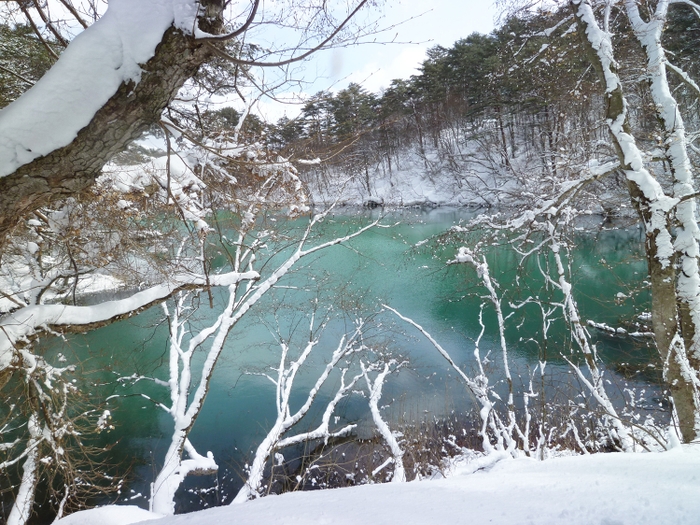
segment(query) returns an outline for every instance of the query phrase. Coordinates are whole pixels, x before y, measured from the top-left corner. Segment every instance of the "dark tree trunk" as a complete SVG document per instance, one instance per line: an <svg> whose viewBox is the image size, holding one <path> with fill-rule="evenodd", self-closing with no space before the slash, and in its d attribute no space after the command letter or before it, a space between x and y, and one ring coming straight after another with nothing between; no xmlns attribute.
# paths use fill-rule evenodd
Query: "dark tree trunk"
<svg viewBox="0 0 700 525"><path fill-rule="evenodd" d="M677 289L677 273L678 251L664 262L659 253L658 247L664 238L672 238L672 225L674 210L665 211L665 223L652 227L652 215L659 212L654 201L646 195L639 183L628 176L627 181L631 201L646 229L645 250L648 264L652 298L652 323L657 347L661 360L664 364L664 379L671 393L678 418L679 427L684 441L689 442L698 438L695 420L700 404L691 378L684 373L679 352L686 352L685 343L692 339L685 331L694 328L687 323L687 313ZM622 86L619 82L615 89L606 93L606 119L611 138L621 164L622 170L629 174L633 171L625 156L622 143L610 124L623 117L622 128L628 137L632 135L625 114L626 103ZM570 0L572 11L576 18L584 48L605 86L605 70L592 44L586 36L587 24L583 21L578 9L578 1ZM611 65L609 70L617 74Z"/></svg>
<svg viewBox="0 0 700 525"><path fill-rule="evenodd" d="M143 72L140 82L136 85L130 82L123 84L70 144L19 168L13 173L0 179L0 254L3 249L8 235L17 224L32 212L59 199L78 194L91 186L100 174L103 166L115 155L160 119L162 111L171 102L182 85L197 72L198 68L215 54L210 44L196 42L192 37L170 27L165 33L152 58L142 66Z"/></svg>

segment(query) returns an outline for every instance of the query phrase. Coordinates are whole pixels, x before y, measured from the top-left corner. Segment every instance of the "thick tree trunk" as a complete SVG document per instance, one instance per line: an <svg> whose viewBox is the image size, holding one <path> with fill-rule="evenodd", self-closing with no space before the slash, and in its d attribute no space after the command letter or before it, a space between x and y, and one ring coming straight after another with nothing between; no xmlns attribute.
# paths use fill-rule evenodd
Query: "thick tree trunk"
<svg viewBox="0 0 700 525"><path fill-rule="evenodd" d="M690 441L700 436L700 394L688 375L697 373L700 362L700 279L698 263L700 232L696 220L696 210L694 176L687 150L684 122L677 103L670 88L666 73L665 50L660 40L667 18L670 1L660 0L649 22L644 22L635 1L625 0L625 9L635 34L647 57L647 71L651 94L659 123L663 127L667 161L674 180L673 196L680 200L675 209L676 229L674 243L677 253L677 273L675 283L677 316L682 342L672 342L664 361L668 363L667 373L672 377L680 377L685 381L673 381L671 387L679 420L686 423L681 426L684 440Z"/></svg>
<svg viewBox="0 0 700 525"><path fill-rule="evenodd" d="M696 438L694 426L696 410L696 397L694 388L684 375L678 353L685 352L682 336L682 318L679 324L679 302L676 290L677 275L675 262L664 266L659 261L656 237L660 232L647 230L645 244L651 288L652 310L652 323L656 344L661 361L664 363L663 374L672 396L682 436L686 443ZM643 223L650 221L649 207L643 205L643 199L637 186L630 184L630 197ZM682 315L683 303L680 303Z"/></svg>
<svg viewBox="0 0 700 525"><path fill-rule="evenodd" d="M700 431L698 420L700 401L695 384L697 371L690 366L686 353L688 348L692 349L696 338L695 325L691 318L696 302L694 297L685 299L683 288L692 289L687 284L679 286L678 265L679 255L683 262L680 269L686 281L697 277L697 262L691 244L697 247L694 203L688 202L693 210L683 210L684 203L665 194L660 185L644 166L641 153L637 147L627 121L627 104L616 69L610 35L601 29L595 19L591 5L587 0L569 0L576 18L584 47L606 88L606 119L611 137L627 180L631 200L646 229L646 249L652 293L652 321L658 350L664 366L664 376L672 395L682 437L687 442L696 439ZM686 217L677 232L672 231L672 222L679 214ZM667 123L665 132L678 132L675 128L678 124ZM676 187L689 182L675 174ZM684 247L679 251L678 235L683 235ZM657 74L652 81L659 82L662 78ZM693 190L685 190L682 195L688 195ZM689 236L684 230L692 230ZM688 243L686 237L690 237L692 242Z"/></svg>
<svg viewBox="0 0 700 525"><path fill-rule="evenodd" d="M139 84L125 83L95 115L90 123L80 131L73 142L23 166L13 173L0 179L0 254L10 231L24 218L33 211L58 199L77 194L89 187L100 174L103 166L118 152L122 150L152 125L160 120L161 113L172 100L185 81L193 76L201 65L212 57L214 51L210 44L202 43L172 27L165 33L152 58L142 66L143 72Z"/></svg>

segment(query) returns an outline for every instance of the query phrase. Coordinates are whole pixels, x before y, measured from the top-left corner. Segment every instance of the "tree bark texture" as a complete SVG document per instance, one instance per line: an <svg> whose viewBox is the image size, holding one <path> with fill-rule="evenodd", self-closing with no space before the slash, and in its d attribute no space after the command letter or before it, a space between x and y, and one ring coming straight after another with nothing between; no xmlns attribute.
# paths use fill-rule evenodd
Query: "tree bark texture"
<svg viewBox="0 0 700 525"><path fill-rule="evenodd" d="M211 46L216 44L199 43L193 38L172 27L165 32L152 58L142 66L143 72L139 84L124 83L69 145L58 149L23 166L13 173L0 179L0 254L12 229L32 212L59 199L78 194L91 186L100 174L103 166L115 155L160 119L162 111L171 102L182 85L197 72L198 68L213 56L214 50Z"/></svg>
<svg viewBox="0 0 700 525"><path fill-rule="evenodd" d="M674 238L672 225L675 215L676 206L668 206L668 197L644 166L632 159L641 159L641 154L637 148L627 121L627 104L612 55L612 44L607 34L603 33L594 20L592 6L585 0L570 0L570 5L575 16L584 49L606 88L606 122L623 171L626 175L630 198L644 225L646 233L645 248L651 285L652 303L652 323L659 355L664 365L664 378L672 395L680 429L684 441L688 442L697 438L696 417L700 409L700 405L694 384L683 368L686 357L686 341L690 340L691 323L683 323L685 305L679 296L677 271L678 253L675 247L668 249ZM605 43L609 44L608 57L603 47Z"/></svg>

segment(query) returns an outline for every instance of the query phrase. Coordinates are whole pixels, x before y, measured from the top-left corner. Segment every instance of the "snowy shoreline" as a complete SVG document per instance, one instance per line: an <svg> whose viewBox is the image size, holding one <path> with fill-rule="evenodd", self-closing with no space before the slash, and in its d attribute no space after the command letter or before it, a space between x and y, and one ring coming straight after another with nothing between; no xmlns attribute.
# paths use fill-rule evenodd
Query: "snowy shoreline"
<svg viewBox="0 0 700 525"><path fill-rule="evenodd" d="M539 461L527 458L502 460L474 472L474 464L466 461L454 465L451 475L445 479L403 483L392 483L269 496L239 505L223 506L187 514L162 518L132 506L110 506L76 513L57 522L62 525L124 525L141 522L153 525L208 525L213 523L270 524L286 525L353 524L379 525L444 523L478 525L485 524L514 525L518 524L617 525L690 525L697 523L700 507L698 473L700 469L700 445L682 445L661 453L600 453L591 455L558 457Z"/></svg>

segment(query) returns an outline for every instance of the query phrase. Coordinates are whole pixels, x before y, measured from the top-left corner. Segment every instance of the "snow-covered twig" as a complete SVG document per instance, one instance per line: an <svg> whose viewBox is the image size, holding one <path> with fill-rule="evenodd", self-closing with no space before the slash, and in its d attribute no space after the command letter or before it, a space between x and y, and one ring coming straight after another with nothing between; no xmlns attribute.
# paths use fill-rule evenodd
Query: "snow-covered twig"
<svg viewBox="0 0 700 525"><path fill-rule="evenodd" d="M179 290L206 286L206 277L194 274L174 275L169 282L138 292L125 299L109 301L92 306L80 306L53 304L28 306L6 315L0 319L0 370L10 365L13 346L28 339L44 326L55 327L82 327L99 324L136 313L171 296ZM231 272L223 274L210 276L210 284L214 286L231 286L241 281L259 279L258 272Z"/></svg>

